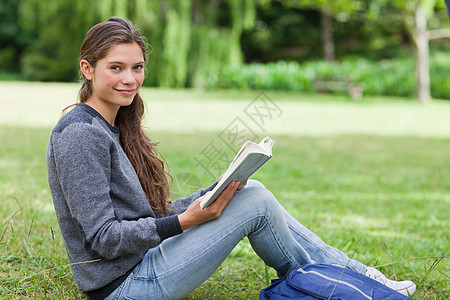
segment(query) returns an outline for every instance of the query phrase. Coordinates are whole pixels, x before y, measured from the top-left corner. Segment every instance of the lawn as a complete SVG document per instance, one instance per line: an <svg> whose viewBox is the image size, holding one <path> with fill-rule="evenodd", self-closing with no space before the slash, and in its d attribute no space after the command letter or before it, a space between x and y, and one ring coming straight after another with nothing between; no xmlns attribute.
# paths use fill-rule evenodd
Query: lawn
<svg viewBox="0 0 450 300"><path fill-rule="evenodd" d="M204 169L199 163L208 149L215 149L231 159L238 143L231 143L230 132L246 129L243 136L259 140L268 133L275 140L274 157L253 177L264 183L293 215L331 244L369 265L377 266L391 278L412 279L419 285L414 299L445 299L450 297L448 274L450 181L450 102L438 101L425 105L402 99L372 98L357 102L341 97L270 92L261 95L257 92L225 92L179 91L144 89L143 94L150 110L147 123L152 140L160 141L159 148L168 163L174 179L173 190L174 197L188 193L196 187L209 185L222 170L223 164L210 164ZM13 87L0 82L1 105L0 120L0 199L2 206L0 213L0 299L85 299L77 290L73 280L54 212L47 184L44 153L49 133L62 108L72 102L78 86L74 84L39 84L13 83ZM260 290L276 277L251 250L248 241L244 240L210 279L190 295L187 299L256 299Z"/></svg>

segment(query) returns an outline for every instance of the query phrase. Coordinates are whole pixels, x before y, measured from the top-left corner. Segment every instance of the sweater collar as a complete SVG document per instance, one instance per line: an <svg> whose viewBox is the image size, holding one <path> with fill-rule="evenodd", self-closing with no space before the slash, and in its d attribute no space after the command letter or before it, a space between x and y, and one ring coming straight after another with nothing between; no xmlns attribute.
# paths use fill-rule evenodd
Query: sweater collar
<svg viewBox="0 0 450 300"><path fill-rule="evenodd" d="M112 126L100 113L90 106L84 103L80 103L76 106L93 116L96 117L100 118L108 127L112 132L119 134L120 132L119 128L117 127Z"/></svg>

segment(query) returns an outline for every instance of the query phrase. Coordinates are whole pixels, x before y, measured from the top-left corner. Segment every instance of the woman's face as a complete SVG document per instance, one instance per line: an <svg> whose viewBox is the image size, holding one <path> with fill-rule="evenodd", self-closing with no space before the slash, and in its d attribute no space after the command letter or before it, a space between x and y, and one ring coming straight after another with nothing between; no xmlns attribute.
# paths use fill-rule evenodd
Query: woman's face
<svg viewBox="0 0 450 300"><path fill-rule="evenodd" d="M122 106L126 106L130 105L142 84L145 76L144 71L145 62L142 50L136 42L131 44L119 44L112 47L107 56L102 59L98 60L95 68L91 69L90 73L92 78L86 78L92 81L92 96L88 101L100 108L117 110Z"/></svg>

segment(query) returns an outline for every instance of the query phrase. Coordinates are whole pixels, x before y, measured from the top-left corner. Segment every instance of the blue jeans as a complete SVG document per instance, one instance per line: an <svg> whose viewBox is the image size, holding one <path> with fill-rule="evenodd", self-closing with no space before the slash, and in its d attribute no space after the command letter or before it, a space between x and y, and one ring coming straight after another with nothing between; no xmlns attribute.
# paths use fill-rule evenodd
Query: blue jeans
<svg viewBox="0 0 450 300"><path fill-rule="evenodd" d="M274 268L277 272L278 276L283 277L290 271L308 263L338 264L362 273L367 268L363 264L350 258L342 252L326 244L312 232L298 222L284 210L270 191L257 181L250 180L244 189L236 193L220 217L212 221L202 224L164 241L157 247L150 249L141 262L121 285L105 299L179 299L185 297L209 278L222 263L233 249L243 238L247 236L256 254L269 266Z"/></svg>

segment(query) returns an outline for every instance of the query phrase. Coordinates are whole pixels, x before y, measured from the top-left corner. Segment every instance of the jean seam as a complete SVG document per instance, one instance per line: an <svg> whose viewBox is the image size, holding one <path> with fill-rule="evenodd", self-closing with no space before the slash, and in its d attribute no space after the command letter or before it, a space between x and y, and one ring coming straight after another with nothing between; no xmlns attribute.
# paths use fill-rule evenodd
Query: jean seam
<svg viewBox="0 0 450 300"><path fill-rule="evenodd" d="M153 278L149 276L147 277L143 276L139 276L139 272L141 267L142 261L136 268L134 271L134 273L131 279L133 280L142 281L148 281L155 282L156 278L156 276ZM149 274L148 274L146 275L151 275Z"/></svg>
<svg viewBox="0 0 450 300"><path fill-rule="evenodd" d="M133 277L132 280L141 281L145 281L149 282L147 281L155 282L156 280L156 278L146 277Z"/></svg>
<svg viewBox="0 0 450 300"><path fill-rule="evenodd" d="M113 299L114 300L118 300L120 297L126 285L128 280L129 280L129 275L125 280L119 287L119 289Z"/></svg>
<svg viewBox="0 0 450 300"><path fill-rule="evenodd" d="M334 257L329 255L325 249L325 248L319 245L315 242L305 235L300 233L299 231L295 230L295 228L289 225L288 226L291 231L293 231L300 236L301 236L306 240L307 240L317 248L321 249L324 254L329 258L333 259Z"/></svg>
<svg viewBox="0 0 450 300"><path fill-rule="evenodd" d="M133 273L134 273L132 277L134 278L132 279L136 279L141 267L142 262L140 263L139 263L133 271Z"/></svg>
<svg viewBox="0 0 450 300"><path fill-rule="evenodd" d="M293 260L290 255L287 254L282 246L275 233L268 218L264 215L262 217L266 219L266 224L268 225L273 237L275 240L278 246L285 257L289 262L291 265L292 269L296 268L297 266L295 262L295 259ZM260 228L258 231L261 230Z"/></svg>
<svg viewBox="0 0 450 300"><path fill-rule="evenodd" d="M321 250L324 255L328 257L330 259L335 259L337 258L333 256L328 253L325 248L318 244L312 240L307 236L301 233L293 227L288 224L289 229L293 231L300 236L301 236L306 240L308 241L317 248ZM345 264L346 266L350 263L351 259L350 257L347 262Z"/></svg>

